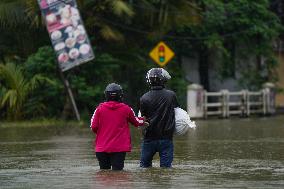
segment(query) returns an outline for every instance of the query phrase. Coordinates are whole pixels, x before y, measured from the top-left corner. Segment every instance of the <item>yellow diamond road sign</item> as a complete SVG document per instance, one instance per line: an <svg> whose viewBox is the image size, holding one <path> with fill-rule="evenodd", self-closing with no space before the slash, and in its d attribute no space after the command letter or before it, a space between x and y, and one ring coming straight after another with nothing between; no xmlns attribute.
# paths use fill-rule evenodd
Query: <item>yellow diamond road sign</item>
<svg viewBox="0 0 284 189"><path fill-rule="evenodd" d="M164 66L173 58L175 54L174 53L164 42L159 42L157 46L153 48L153 49L149 54L150 57L158 64L163 67Z"/></svg>

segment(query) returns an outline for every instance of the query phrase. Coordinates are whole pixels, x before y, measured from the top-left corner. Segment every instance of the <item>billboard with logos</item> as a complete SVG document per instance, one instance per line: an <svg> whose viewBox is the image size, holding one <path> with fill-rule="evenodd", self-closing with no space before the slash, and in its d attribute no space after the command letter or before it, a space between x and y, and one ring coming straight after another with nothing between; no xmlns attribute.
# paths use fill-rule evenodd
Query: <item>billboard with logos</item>
<svg viewBox="0 0 284 189"><path fill-rule="evenodd" d="M47 29L54 49L56 53L57 60L62 71L68 70L76 66L89 61L94 58L94 54L87 34L84 26L75 0L38 0L38 2L45 20Z"/></svg>

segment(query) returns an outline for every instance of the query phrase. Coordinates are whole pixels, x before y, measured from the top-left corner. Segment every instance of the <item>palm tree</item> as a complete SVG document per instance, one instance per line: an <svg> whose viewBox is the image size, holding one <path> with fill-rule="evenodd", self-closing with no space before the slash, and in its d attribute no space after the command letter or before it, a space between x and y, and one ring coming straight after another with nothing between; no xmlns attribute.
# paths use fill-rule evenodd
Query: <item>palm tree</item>
<svg viewBox="0 0 284 189"><path fill-rule="evenodd" d="M47 42L48 37L45 37L42 35L45 31L40 12L36 0L0 0L0 33L1 31L0 40L0 51L2 62L8 57L20 56L21 57L26 57L33 52L40 46ZM36 38L38 40L33 40Z"/></svg>
<svg viewBox="0 0 284 189"><path fill-rule="evenodd" d="M118 28L107 21L110 20L127 20L131 19L134 15L134 10L127 1L119 0L106 0L102 1L86 0L81 0L79 4L81 8L83 16L85 19L86 26L93 31L97 31L96 36L101 36L105 40L110 40L123 41L124 37L122 33L117 29Z"/></svg>
<svg viewBox="0 0 284 189"><path fill-rule="evenodd" d="M0 51L1 59L5 61L5 56L15 56L26 57L32 53L35 52L38 47L49 43L47 34L44 25L44 19L42 19L37 0L1 0L0 3ZM101 19L107 16L112 18L115 17L131 18L134 14L133 10L128 3L122 0L106 0L102 1L86 0L78 0L78 5L84 19L86 27L90 33L91 37L95 32L96 40L99 36L105 40L123 40L124 38L122 33L110 24Z"/></svg>
<svg viewBox="0 0 284 189"><path fill-rule="evenodd" d="M41 20L37 2L36 0L2 0L0 3L0 26L3 27L16 27L20 25L24 25L34 27L39 27L41 22L40 23Z"/></svg>
<svg viewBox="0 0 284 189"><path fill-rule="evenodd" d="M6 108L8 113L8 118L14 120L21 119L25 113L25 111L23 108L28 101L30 96L34 89L38 87L40 83L47 82L52 83L52 81L38 74L34 76L29 80L25 79L21 68L12 63L5 64L0 64L0 81L2 85L0 85L0 108Z"/></svg>
<svg viewBox="0 0 284 189"><path fill-rule="evenodd" d="M20 25L25 25L30 27L31 28L36 28L43 27L44 23L42 19L41 20L41 15L37 0L1 0L0 5L0 27L16 27ZM83 5L86 0L78 0L79 5Z"/></svg>
<svg viewBox="0 0 284 189"><path fill-rule="evenodd" d="M154 1L143 0L139 1L132 1L131 4L134 8L136 15L133 20L137 21L133 23L137 26L141 23L140 25L144 26L144 28L138 27L141 29L148 31L150 38L163 38L167 33L176 29L176 27L189 25L196 24L200 23L201 18L200 9L194 0L190 0L186 1L182 0L156 0ZM144 21L147 20L147 22Z"/></svg>

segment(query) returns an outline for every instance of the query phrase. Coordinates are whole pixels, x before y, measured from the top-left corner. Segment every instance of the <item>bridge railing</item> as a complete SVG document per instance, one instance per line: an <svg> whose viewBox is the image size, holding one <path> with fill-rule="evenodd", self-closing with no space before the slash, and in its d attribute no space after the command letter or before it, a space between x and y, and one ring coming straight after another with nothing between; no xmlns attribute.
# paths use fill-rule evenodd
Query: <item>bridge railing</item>
<svg viewBox="0 0 284 189"><path fill-rule="evenodd" d="M201 86L195 84L188 87L188 112L191 117L202 117L206 118L209 116L217 116L225 118L235 115L244 116L249 116L252 114L260 114L264 115L271 114L275 113L275 104L274 106L275 98L275 93L271 85L262 89L258 91L252 91L244 90L231 92L227 90L222 90L218 92L208 92L205 90L203 90Z"/></svg>

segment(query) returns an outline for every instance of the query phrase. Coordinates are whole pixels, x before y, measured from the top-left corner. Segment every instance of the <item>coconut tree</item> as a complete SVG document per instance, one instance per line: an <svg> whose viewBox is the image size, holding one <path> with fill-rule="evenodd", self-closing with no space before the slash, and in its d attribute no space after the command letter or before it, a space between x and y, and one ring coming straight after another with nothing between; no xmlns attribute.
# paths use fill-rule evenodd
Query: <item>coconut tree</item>
<svg viewBox="0 0 284 189"><path fill-rule="evenodd" d="M34 89L44 82L52 83L52 81L38 74L34 76L29 80L26 79L23 74L22 69L18 66L12 63L5 64L0 64L0 83L3 85L0 85L0 108L6 108L7 112L7 118L15 120L23 118L25 111L23 108L28 101Z"/></svg>
<svg viewBox="0 0 284 189"><path fill-rule="evenodd" d="M43 20L41 19L41 15L37 0L1 0L0 5L0 25L6 27L17 27L18 25L27 24L31 27L41 27L45 24L43 24ZM86 0L77 0L79 4L79 5L83 5L85 1ZM63 0L60 1L64 2Z"/></svg>
<svg viewBox="0 0 284 189"><path fill-rule="evenodd" d="M162 39L170 33L168 32L174 31L177 27L185 25L190 25L199 23L201 18L200 9L194 0L190 0L186 1L182 0L143 0L139 1L130 1L131 6L135 9L135 16L132 23L135 28L139 28L140 30L147 31L148 35L147 36L154 40L158 39Z"/></svg>
<svg viewBox="0 0 284 189"><path fill-rule="evenodd" d="M37 0L0 0L0 33L1 31L0 40L0 57L4 62L6 56L13 56L26 57L36 51L41 46L50 44L44 25L44 19L42 19L40 10L38 5ZM123 40L124 38L121 32L109 23L102 19L106 16L112 20L114 18L131 18L134 14L133 9L130 7L128 2L121 0L107 0L103 1L85 0L77 0L79 8L82 14L84 22L92 41L100 39L107 40ZM97 36L94 38L91 36Z"/></svg>
<svg viewBox="0 0 284 189"><path fill-rule="evenodd" d="M130 20L135 15L134 10L130 3L126 1L120 0L108 0L100 1L86 0L82 0L78 3L82 11L81 12L85 21L86 25L90 32L94 32L96 38L100 37L104 40L111 40L122 41L124 40L124 36L119 28L108 22L108 20Z"/></svg>
<svg viewBox="0 0 284 189"><path fill-rule="evenodd" d="M38 3L34 0L2 0L0 3L0 26L3 27L15 27L22 24L27 24L31 25L29 21L33 20L33 24L37 23L39 22L35 20L39 18L36 14L36 3Z"/></svg>
<svg viewBox="0 0 284 189"><path fill-rule="evenodd" d="M0 0L0 33L1 31L0 40L0 53L2 57L2 61L9 57L14 57L15 55L21 57L26 57L33 52L40 46L47 42L48 36L44 37L45 28L43 26L40 12L36 0Z"/></svg>
<svg viewBox="0 0 284 189"><path fill-rule="evenodd" d="M100 32L103 37L107 39L113 38L116 39L120 38L121 34L114 30L115 29L99 18L106 16L106 14L111 15L118 17L130 17L134 15L134 13L131 7L127 2L120 0L107 0L103 1L83 0L78 0L79 8L83 10L82 12L91 18L87 18L92 26L90 27L99 27L101 32ZM32 28L37 27L43 27L40 11L36 0L2 0L0 3L0 27L16 27L20 25L24 25L28 26Z"/></svg>

